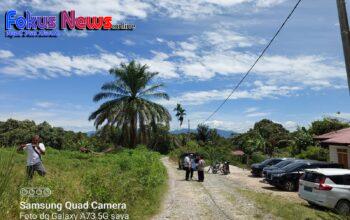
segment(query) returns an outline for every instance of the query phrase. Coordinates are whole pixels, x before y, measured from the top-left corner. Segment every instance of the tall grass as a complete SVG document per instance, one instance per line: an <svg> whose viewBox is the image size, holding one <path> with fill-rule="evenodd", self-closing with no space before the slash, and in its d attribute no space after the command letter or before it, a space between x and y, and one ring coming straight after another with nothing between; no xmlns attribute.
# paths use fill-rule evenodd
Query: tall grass
<svg viewBox="0 0 350 220"><path fill-rule="evenodd" d="M15 150L13 149L14 150L9 150L8 152L1 154L0 155L0 216L4 215L5 210L4 207L7 201L6 199L7 197L6 192L8 191L9 185L13 176L12 173L14 165L14 160Z"/></svg>
<svg viewBox="0 0 350 220"><path fill-rule="evenodd" d="M6 149L0 149L0 155L7 161L12 158L13 167L11 172L4 172L13 174L7 183L1 201L7 201L2 204L4 212L0 214L0 219L19 219L20 210L19 205L20 201L52 203L64 203L68 201L77 203L81 202L92 201L116 203L126 203L127 207L126 211L117 210L119 214L128 213L131 219L146 219L156 213L160 206L161 199L166 187L166 169L162 164L158 153L151 152L144 148L138 148L134 150L125 150L117 154L99 155L83 154L79 152L60 151L49 148L46 155L42 159L47 172L46 177L41 177L36 174L32 181L25 181L25 155L17 154L13 157L13 153ZM19 192L20 188L29 186L34 187L47 187L51 189L52 193L51 197L42 198L20 197ZM99 210L103 212L111 212L116 213L116 210ZM35 210L27 213L40 213L40 210ZM46 210L47 214L55 210ZM72 211L65 210L65 212L72 213ZM5 171L8 169L1 166ZM88 210L95 212L97 210Z"/></svg>
<svg viewBox="0 0 350 220"><path fill-rule="evenodd" d="M257 206L259 208L266 213L271 214L279 218L289 220L296 220L294 219L303 220L323 219L326 220L341 220L350 219L347 217L338 215L330 210L319 210L311 207L303 203L298 203L289 201L284 198L280 196L274 196L270 194L258 192L251 191L249 190L241 189L237 191L247 198L253 201Z"/></svg>

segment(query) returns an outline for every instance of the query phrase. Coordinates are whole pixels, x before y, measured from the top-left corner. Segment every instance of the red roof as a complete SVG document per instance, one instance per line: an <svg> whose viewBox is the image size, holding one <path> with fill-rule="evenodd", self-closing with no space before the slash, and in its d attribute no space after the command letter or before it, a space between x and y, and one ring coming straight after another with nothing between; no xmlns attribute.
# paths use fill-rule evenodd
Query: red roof
<svg viewBox="0 0 350 220"><path fill-rule="evenodd" d="M350 128L346 128L340 130L331 132L321 135L315 137L315 139L319 140L322 142L320 143L331 144L350 145Z"/></svg>
<svg viewBox="0 0 350 220"><path fill-rule="evenodd" d="M232 151L232 154L236 156L243 156L245 153L243 151L239 150L234 150L236 151Z"/></svg>

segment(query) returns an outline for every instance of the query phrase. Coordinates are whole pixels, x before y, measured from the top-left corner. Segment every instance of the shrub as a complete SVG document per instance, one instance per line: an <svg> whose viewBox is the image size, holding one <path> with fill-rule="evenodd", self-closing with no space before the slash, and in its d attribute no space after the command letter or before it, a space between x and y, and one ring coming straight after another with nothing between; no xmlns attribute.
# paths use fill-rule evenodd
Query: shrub
<svg viewBox="0 0 350 220"><path fill-rule="evenodd" d="M328 149L322 148L323 147L313 146L309 146L307 149L307 150L301 152L301 153L297 155L298 158L305 159L310 159L314 160L327 161L328 159L329 153Z"/></svg>
<svg viewBox="0 0 350 220"><path fill-rule="evenodd" d="M0 201L0 219L19 219L19 201L33 202L56 203L63 203L67 201L75 202L98 201L96 202L127 203L127 208L126 213L129 214L130 219L143 219L154 214L159 209L161 198L166 187L166 183L167 175L166 170L160 160L160 154L149 151L144 146L140 146L133 150L124 150L116 154L95 155L91 154L84 154L77 152L63 151L47 148L47 155L43 156L44 165L48 172L44 178L35 175L33 181L29 182L25 182L25 154L17 154L14 159L13 176L11 179L11 184L7 184L3 196ZM27 186L40 187L49 187L53 193L50 197L42 198L34 198L20 197L19 190L23 187ZM6 159L10 158L10 149L0 149L0 157L4 156ZM0 170L7 170L7 168L1 164ZM123 213L122 210L113 210L116 213ZM40 210L28 210L35 213ZM99 211L108 212L112 210L100 210ZM47 210L49 214L55 210ZM88 210L96 213L98 210ZM4 179L1 177L0 182Z"/></svg>
<svg viewBox="0 0 350 220"><path fill-rule="evenodd" d="M262 154L264 153L258 152L254 152L252 155L249 163L251 164L255 163L259 163L267 159L268 158L267 155Z"/></svg>

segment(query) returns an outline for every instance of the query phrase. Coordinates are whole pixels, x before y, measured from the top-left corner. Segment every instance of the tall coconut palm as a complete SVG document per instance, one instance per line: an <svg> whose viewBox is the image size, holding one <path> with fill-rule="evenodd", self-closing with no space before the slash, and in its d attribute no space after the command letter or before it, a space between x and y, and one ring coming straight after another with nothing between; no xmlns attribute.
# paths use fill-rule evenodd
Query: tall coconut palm
<svg viewBox="0 0 350 220"><path fill-rule="evenodd" d="M186 113L186 110L182 108L184 107L180 106L182 105L178 103L176 107L175 106L174 111L176 111L176 116L178 119L180 123L180 128L181 128L184 118L185 114L186 115L185 111Z"/></svg>
<svg viewBox="0 0 350 220"><path fill-rule="evenodd" d="M138 142L138 135L140 139L140 142L145 143L146 131L146 127L153 121L157 123L163 123L168 125L171 117L167 109L160 105L150 100L151 99L160 98L169 99L168 94L159 90L165 86L162 84L151 84L153 79L159 73L148 71L149 67L132 61L129 64L121 63L120 67L114 68L110 70L110 74L116 77L114 81L105 83L101 88L102 91L94 96L93 100L96 102L103 100L107 100L95 111L90 115L89 120L95 120L94 124L97 128L102 125L106 124L116 126L122 129L122 136L127 140L129 147L134 147Z"/></svg>

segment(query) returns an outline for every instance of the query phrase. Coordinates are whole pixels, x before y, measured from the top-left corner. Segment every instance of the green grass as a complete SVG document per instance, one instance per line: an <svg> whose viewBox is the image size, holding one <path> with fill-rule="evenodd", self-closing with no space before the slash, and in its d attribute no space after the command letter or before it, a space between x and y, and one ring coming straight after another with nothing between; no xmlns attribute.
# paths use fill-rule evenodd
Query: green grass
<svg viewBox="0 0 350 220"><path fill-rule="evenodd" d="M306 204L288 201L285 197L278 196L274 196L266 193L260 193L248 190L243 189L239 189L238 192L247 198L252 200L263 212L268 213L280 218L288 220L294 220L296 219L301 220L322 219L326 220L347 219L346 217L338 215L329 210L319 210L315 208L311 207Z"/></svg>
<svg viewBox="0 0 350 220"><path fill-rule="evenodd" d="M85 154L79 152L61 151L48 148L47 155L43 156L43 162L47 172L46 177L41 177L35 174L33 181L27 182L25 176L25 168L26 158L24 154L15 154L15 156L11 161L12 149L0 149L0 176L2 180L6 178L10 180L0 185L0 192L3 191L0 195L0 219L19 219L19 214L21 210L19 208L20 201L52 203L65 203L66 201L77 202L96 201L100 202L121 203L126 203L128 209L124 212L120 210L104 210L113 213L127 213L131 219L146 219L156 213L160 206L162 197L166 189L166 181L167 177L166 170L160 160L160 155L142 148L134 150L125 150L116 154L97 155ZM20 188L28 186L39 187L49 187L52 192L52 196L45 198L36 198L20 197ZM13 164L12 173L6 172ZM42 211L30 211L33 213L39 213ZM48 210L48 213L55 212Z"/></svg>

